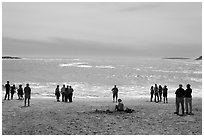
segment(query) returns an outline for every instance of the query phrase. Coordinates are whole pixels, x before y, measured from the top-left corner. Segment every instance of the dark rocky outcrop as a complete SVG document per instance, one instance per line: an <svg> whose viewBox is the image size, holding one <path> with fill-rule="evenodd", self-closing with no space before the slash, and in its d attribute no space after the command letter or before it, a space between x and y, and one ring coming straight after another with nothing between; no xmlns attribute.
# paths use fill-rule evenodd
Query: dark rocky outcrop
<svg viewBox="0 0 204 137"><path fill-rule="evenodd" d="M16 57L8 56L3 56L2 59L22 59L20 57Z"/></svg>
<svg viewBox="0 0 204 137"><path fill-rule="evenodd" d="M202 56L199 57L194 60L202 60Z"/></svg>

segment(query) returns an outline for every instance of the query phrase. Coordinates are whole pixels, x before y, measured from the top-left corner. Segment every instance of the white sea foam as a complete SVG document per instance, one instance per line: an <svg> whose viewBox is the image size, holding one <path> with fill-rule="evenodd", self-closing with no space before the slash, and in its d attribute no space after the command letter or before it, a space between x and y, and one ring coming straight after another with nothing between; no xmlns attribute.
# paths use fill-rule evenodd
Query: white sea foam
<svg viewBox="0 0 204 137"><path fill-rule="evenodd" d="M116 67L110 66L96 66L96 68L107 69L114 69Z"/></svg>
<svg viewBox="0 0 204 137"><path fill-rule="evenodd" d="M76 62L76 63L62 64L61 64L58 66L65 67L76 67L84 65L88 65L88 63L86 62Z"/></svg>

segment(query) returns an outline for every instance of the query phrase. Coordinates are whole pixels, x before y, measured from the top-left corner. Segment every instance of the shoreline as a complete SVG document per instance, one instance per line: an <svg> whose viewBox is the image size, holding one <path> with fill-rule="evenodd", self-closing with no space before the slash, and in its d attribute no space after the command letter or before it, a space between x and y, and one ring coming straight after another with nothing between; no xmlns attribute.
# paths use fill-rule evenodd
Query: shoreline
<svg viewBox="0 0 204 137"><path fill-rule="evenodd" d="M24 100L2 100L2 134L5 135L72 135L202 135L202 98L193 98L193 111L194 115L178 116L174 114L175 108L175 102L174 98L169 98L169 103L159 103L149 102L149 98L124 98L122 99L125 106L126 107L136 110L132 113L116 112L114 110L116 103L112 103L112 98L88 99L73 98L73 103L56 102L56 98L31 98L30 107L23 107L24 103ZM107 112L108 109L111 113Z"/></svg>

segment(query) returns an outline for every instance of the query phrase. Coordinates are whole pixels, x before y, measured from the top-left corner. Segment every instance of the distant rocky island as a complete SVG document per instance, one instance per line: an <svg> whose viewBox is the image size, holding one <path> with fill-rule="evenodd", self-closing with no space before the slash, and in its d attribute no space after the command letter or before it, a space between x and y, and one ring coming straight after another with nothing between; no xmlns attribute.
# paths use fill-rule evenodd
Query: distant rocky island
<svg viewBox="0 0 204 137"><path fill-rule="evenodd" d="M162 58L165 59L190 59L190 58L178 57L172 57L168 58Z"/></svg>
<svg viewBox="0 0 204 137"><path fill-rule="evenodd" d="M199 57L194 60L202 60L202 56Z"/></svg>
<svg viewBox="0 0 204 137"><path fill-rule="evenodd" d="M2 59L22 59L19 57L7 56L3 56Z"/></svg>

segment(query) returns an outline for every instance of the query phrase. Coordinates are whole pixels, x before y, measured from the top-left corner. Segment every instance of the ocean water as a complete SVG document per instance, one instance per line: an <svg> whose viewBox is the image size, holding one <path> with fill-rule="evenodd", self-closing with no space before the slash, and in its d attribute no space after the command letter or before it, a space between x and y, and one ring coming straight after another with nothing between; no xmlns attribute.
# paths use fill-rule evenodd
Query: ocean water
<svg viewBox="0 0 204 137"><path fill-rule="evenodd" d="M194 97L202 97L202 61L197 61L192 59L184 60L151 59L133 58L71 58L26 58L19 60L2 60L2 85L4 85L8 79L11 84L21 85L25 86L26 83L29 83L32 90L32 96L37 97L54 97L54 92L57 85L59 84L61 89L63 84L70 85L74 88L74 97L79 98L89 98L112 97L112 93L111 90L115 84L119 89L119 98L130 97L149 97L150 93L150 87L155 84L162 85L162 86L167 85L168 89L168 97L175 97L175 91L178 87L179 84L183 84L185 89L187 83L192 84L193 94ZM2 94L6 93L4 87Z"/></svg>

